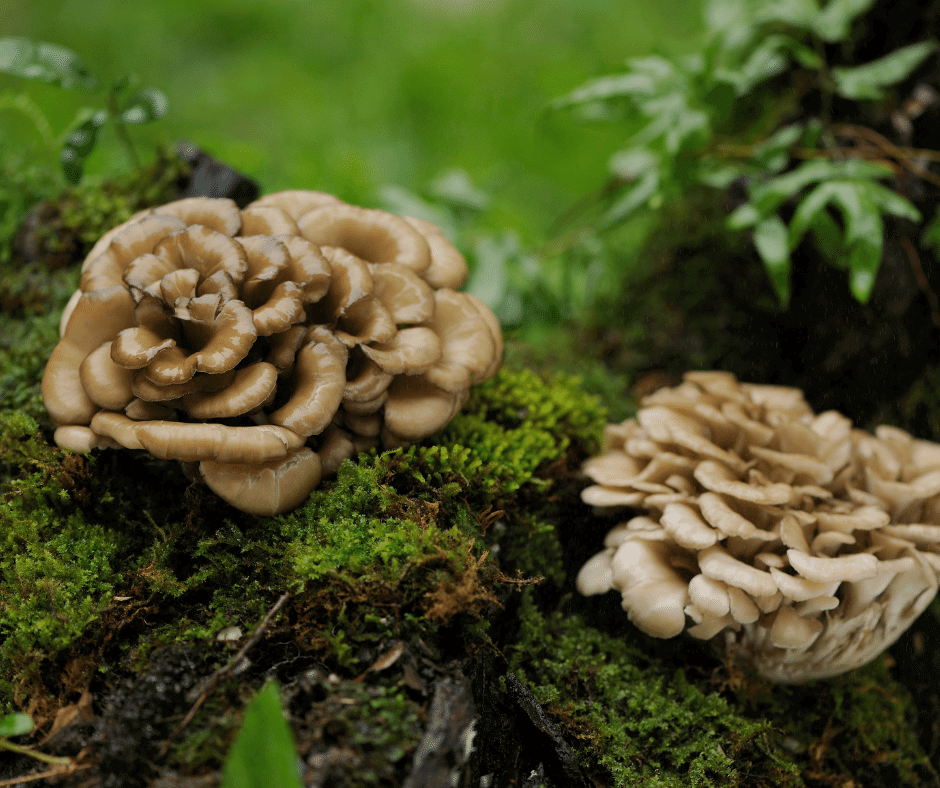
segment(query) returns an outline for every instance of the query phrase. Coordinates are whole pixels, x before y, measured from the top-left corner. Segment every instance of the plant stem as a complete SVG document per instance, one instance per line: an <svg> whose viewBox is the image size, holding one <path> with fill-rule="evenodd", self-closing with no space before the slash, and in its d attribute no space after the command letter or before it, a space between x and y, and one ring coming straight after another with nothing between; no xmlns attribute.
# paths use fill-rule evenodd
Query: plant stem
<svg viewBox="0 0 940 788"><path fill-rule="evenodd" d="M130 138L126 131L126 127L122 120L115 93L111 91L108 96L108 109L114 128L116 137L122 146L130 162L132 169L136 170L140 168L140 162Z"/></svg>
<svg viewBox="0 0 940 788"><path fill-rule="evenodd" d="M33 758L42 762L51 764L72 765L72 759L68 757L62 757L49 755L44 753L35 751L27 747L15 744L4 738L0 737L0 749L6 750Z"/></svg>
<svg viewBox="0 0 940 788"><path fill-rule="evenodd" d="M820 59L819 76L819 85L821 104L820 111L823 125L822 134L822 139L826 148L833 151L838 151L838 146L831 130L832 116L832 104L834 93L834 84L826 57L824 43L817 36L813 36L814 48Z"/></svg>

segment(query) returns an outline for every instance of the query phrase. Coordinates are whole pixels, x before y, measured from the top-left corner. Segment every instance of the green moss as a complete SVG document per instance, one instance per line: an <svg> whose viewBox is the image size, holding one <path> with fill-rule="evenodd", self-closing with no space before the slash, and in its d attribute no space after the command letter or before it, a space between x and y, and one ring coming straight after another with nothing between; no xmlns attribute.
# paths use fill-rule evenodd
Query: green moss
<svg viewBox="0 0 940 788"><path fill-rule="evenodd" d="M343 688L345 696L354 702L346 704L341 713L333 716L331 721L340 737L347 740L361 758L356 770L357 782L363 785L383 785L395 774L395 766L417 747L423 733L418 714L419 705L407 697L404 687L362 686L347 682Z"/></svg>
<svg viewBox="0 0 940 788"><path fill-rule="evenodd" d="M0 412L0 468L4 473L1 478L4 482L9 480L13 474L23 470L57 465L66 457L63 453L47 443L35 419L22 412ZM34 484L28 488L38 494L43 494L42 484ZM26 490L20 490L19 495L27 495Z"/></svg>
<svg viewBox="0 0 940 788"><path fill-rule="evenodd" d="M390 580L397 577L405 565L442 552L452 558L469 553L467 545L482 534L476 515L496 503L505 503L522 487L528 485L533 493L543 492L556 481L536 473L564 459L573 441L596 447L605 414L595 400L579 391L576 380L559 378L547 383L528 371L502 370L495 378L474 391L468 405L439 436L409 449L365 456L356 463L343 463L337 478L313 493L303 507L279 519L283 527L298 537L291 547L293 568L299 580L316 580L333 573L362 578L375 571L375 579ZM552 526L531 514L518 528L542 543L548 556L560 558Z"/></svg>
<svg viewBox="0 0 940 788"><path fill-rule="evenodd" d="M174 200L178 183L189 168L168 146L158 150L155 160L148 166L119 178L63 188L59 178L40 176L46 170L28 167L18 181L29 176L32 188L5 196L6 190L0 185L0 307L6 312L42 316L63 303L75 286L75 277L63 271L79 264L97 240L108 230L128 220L136 211ZM0 148L0 173L15 162Z"/></svg>
<svg viewBox="0 0 940 788"><path fill-rule="evenodd" d="M579 390L598 399L608 412L610 421L619 422L633 415L636 410L636 402L631 390L634 379L635 367L626 372L612 369L604 357L613 349L623 346L623 336L613 332L605 334L602 330L588 331L577 325L566 325L548 329L531 345L509 335L506 339L504 362L511 367L530 369L551 376L562 374L579 380Z"/></svg>
<svg viewBox="0 0 940 788"><path fill-rule="evenodd" d="M770 723L746 718L716 692L708 692L691 683L682 671L672 670L630 642L585 625L578 617L540 613L527 594L520 612L520 637L511 650L510 666L530 687L538 700L580 741L582 762L590 772L610 775L604 782L615 786L711 786L738 785L795 786L801 784L796 766L773 742Z"/></svg>
<svg viewBox="0 0 940 788"><path fill-rule="evenodd" d="M786 736L791 750L797 754L803 773L822 783L836 781L843 774L865 774L865 786L925 785L938 783L937 772L923 751L917 736L917 709L909 692L892 676L887 657L881 657L852 672L832 679L794 687L768 684L752 677L740 699L743 707L766 718Z"/></svg>
<svg viewBox="0 0 940 788"><path fill-rule="evenodd" d="M470 439L477 436L482 423L501 425L510 432L506 435L509 445L503 447L503 454L490 459L517 464L531 475L539 463L560 458L572 440L578 440L588 452L596 451L608 414L596 397L582 390L580 378L555 374L544 378L527 369L514 370L505 367L492 379L475 391L474 396L462 412L463 418L455 419L442 434L442 442L463 439L464 445L472 445ZM545 449L536 457L528 457L526 452L512 452L512 444L529 436L539 446L544 439L533 437L538 433L554 437L554 449ZM488 449L485 442L479 449Z"/></svg>
<svg viewBox="0 0 940 788"><path fill-rule="evenodd" d="M126 614L147 599L151 629L138 655L146 655L154 645L205 639L231 623L250 630L278 594L290 588L312 644L333 654L327 659L353 669L359 646L410 631L429 632L458 618L478 637L481 612L491 601L497 566L484 558L488 508L515 504L517 510L502 524L512 529L503 544L518 545L523 571L544 574L546 557L553 559L552 575L560 583L560 553L544 494L562 475L573 446L596 446L604 414L570 379L543 380L529 372L505 370L475 391L465 409L442 434L406 451L370 454L343 464L336 478L323 483L297 511L275 518L255 518L233 510L203 488L190 486L174 464L156 461L141 452L100 452L85 460L51 448L34 420L19 412L0 420L0 462L20 477L4 501L1 537L12 545L4 554L3 598L7 598L3 628L8 667L36 648L53 652L77 648L82 636L95 643L100 610L112 594L132 598ZM381 610L369 602L377 585L393 589ZM22 384L36 386L42 367L23 367ZM304 613L318 606L349 626L330 627L323 614ZM69 565L61 559L68 544L74 544ZM518 505L527 495L532 505Z"/></svg>
<svg viewBox="0 0 940 788"><path fill-rule="evenodd" d="M608 634L556 609L557 591L565 582L557 526L579 493L571 471L598 442L604 411L569 378L542 379L530 372L506 369L474 391L463 412L439 435L407 450L362 455L315 491L301 508L280 517L256 518L232 509L202 487L190 485L174 464L155 460L142 452L103 452L80 458L51 447L36 420L21 412L0 414L0 465L7 480L0 511L0 710L23 708L43 697L47 706L76 687L59 678L64 666L78 663L105 670L131 651L135 671L163 644L209 641L222 627L237 624L250 633L281 592L293 593L275 636L344 678L361 674L394 641L421 641L454 657L487 640L487 616L507 572L548 576L536 594L525 592L515 644L497 644L563 730L586 768L608 785L817 785L864 773L875 785L912 784L933 774L916 739L911 700L879 661L846 677L805 688L770 687L748 677L736 698L710 684L707 672L654 658L625 636ZM341 718L339 739L356 754L364 785L383 784L415 748L422 727L414 718L420 705L398 686L357 687L340 696L355 702L322 707L323 720ZM215 768L228 740L209 733L235 730L239 697L209 707L175 751L191 769ZM24 386L36 385L39 365L21 372ZM109 637L121 647L102 651Z"/></svg>
<svg viewBox="0 0 940 788"><path fill-rule="evenodd" d="M9 262L13 253L13 240L21 221L30 207L37 202L62 189L64 182L60 173L52 162L43 163L30 158L28 146L14 146L0 136L0 267Z"/></svg>
<svg viewBox="0 0 940 788"><path fill-rule="evenodd" d="M408 772L414 752L422 739L421 703L415 700L404 686L367 685L350 680L327 679L314 671L312 676L286 689L292 714L302 722L296 733L299 750L309 753L307 763L317 763L317 784L353 786L358 787L400 785Z"/></svg>
<svg viewBox="0 0 940 788"><path fill-rule="evenodd" d="M41 399L40 383L45 363L59 338L58 326L59 314L56 310L26 321L11 320L6 314L0 314L0 412L11 410L42 420L47 418ZM69 272L63 273L57 277L61 288L56 300L67 299L77 284L77 273Z"/></svg>
<svg viewBox="0 0 940 788"><path fill-rule="evenodd" d="M348 574L351 578L374 572L376 577L390 578L396 575L406 562L421 552L417 544L423 540L422 530L411 520L382 516L392 504L394 492L382 483L383 469L378 467L374 457L359 464L345 463L341 466L336 481L314 492L302 508L281 518L299 537L292 547L293 570L300 581L320 579L332 573ZM433 542L435 534L428 534L427 543Z"/></svg>
<svg viewBox="0 0 940 788"><path fill-rule="evenodd" d="M237 702L233 702L233 696L240 694L225 686L225 697L220 693L211 696L195 718L193 724L186 731L179 741L174 743L171 749L171 761L189 773L194 773L217 765L223 761L237 735L243 715L236 710L238 706Z"/></svg>
<svg viewBox="0 0 940 788"><path fill-rule="evenodd" d="M13 697L38 679L50 655L72 646L95 621L110 601L115 579L115 560L123 539L104 525L88 521L75 507L56 474L65 469L47 464L49 450L37 446L34 438L20 441L20 465L43 465L42 469L9 484L0 502L0 708L10 710ZM36 426L22 415L6 419L3 439L4 449L16 441L17 431Z"/></svg>

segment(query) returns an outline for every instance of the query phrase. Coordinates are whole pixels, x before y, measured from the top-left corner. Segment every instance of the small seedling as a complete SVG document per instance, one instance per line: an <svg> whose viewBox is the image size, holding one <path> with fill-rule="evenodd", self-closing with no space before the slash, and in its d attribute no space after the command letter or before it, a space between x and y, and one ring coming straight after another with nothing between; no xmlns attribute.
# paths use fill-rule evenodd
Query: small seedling
<svg viewBox="0 0 940 788"><path fill-rule="evenodd" d="M67 765L72 765L72 760L67 757L52 756L9 741L9 737L23 735L33 730L34 724L31 715L20 713L14 713L0 717L0 749L9 751L35 759L48 764Z"/></svg>
<svg viewBox="0 0 940 788"><path fill-rule="evenodd" d="M125 126L145 124L163 117L168 109L167 96L155 87L140 88L138 77L126 76L115 81L108 91L104 108L82 108L63 136L59 156L65 177L71 183L78 183L81 178L86 160L96 146L101 129L109 122L132 167L138 170L140 162ZM0 72L55 85L66 90L78 90L91 93L101 91L100 83L77 54L61 46L20 37L0 38ZM9 100L0 104L2 108L17 109L32 120L48 146L51 141L48 122L34 102Z"/></svg>
<svg viewBox="0 0 940 788"><path fill-rule="evenodd" d="M264 686L253 699L245 713L242 728L226 760L221 788L264 788L275 784L284 788L300 788L301 784L298 773L296 748L290 728L283 715L280 699L280 689L276 681L271 681Z"/></svg>

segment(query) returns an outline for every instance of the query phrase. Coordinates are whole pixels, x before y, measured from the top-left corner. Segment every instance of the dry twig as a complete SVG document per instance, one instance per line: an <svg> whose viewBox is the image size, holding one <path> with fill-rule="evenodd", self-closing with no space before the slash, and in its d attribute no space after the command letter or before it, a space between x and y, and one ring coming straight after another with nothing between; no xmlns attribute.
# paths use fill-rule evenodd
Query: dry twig
<svg viewBox="0 0 940 788"><path fill-rule="evenodd" d="M198 711L221 681L231 676L234 669L245 657L248 652L261 638L276 616L284 606L290 597L290 593L284 593L267 613L264 618L250 638L225 666L217 670L207 678L198 697L182 721L164 742L157 758L161 758L166 755L173 740L185 729L195 716Z"/></svg>

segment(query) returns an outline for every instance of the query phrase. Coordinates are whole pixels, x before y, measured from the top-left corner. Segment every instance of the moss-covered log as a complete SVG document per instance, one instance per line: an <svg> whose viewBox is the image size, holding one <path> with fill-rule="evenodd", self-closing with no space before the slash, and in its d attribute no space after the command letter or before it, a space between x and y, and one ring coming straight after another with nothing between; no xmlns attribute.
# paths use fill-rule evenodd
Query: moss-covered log
<svg viewBox="0 0 940 788"><path fill-rule="evenodd" d="M447 430L405 451L362 455L315 491L301 508L280 517L258 518L239 512L187 480L178 467L139 453L102 452L82 457L57 450L37 391L44 360L57 338L57 317L76 275L65 270L46 274L40 308L4 314L0 359L0 713L27 711L38 727L17 741L74 763L59 785L217 785L249 701L270 678L277 678L308 785L419 785L455 779L462 785L709 785L720 786L937 785L937 690L924 678L935 675L937 607L885 657L840 679L787 689L769 685L691 640L655 641L632 629L614 596L586 600L573 593L573 576L610 527L580 502L579 464L597 446L607 411L576 379L533 374L516 361L479 389ZM0 781L62 768L0 751ZM623 416L622 391L603 382L613 404Z"/></svg>

